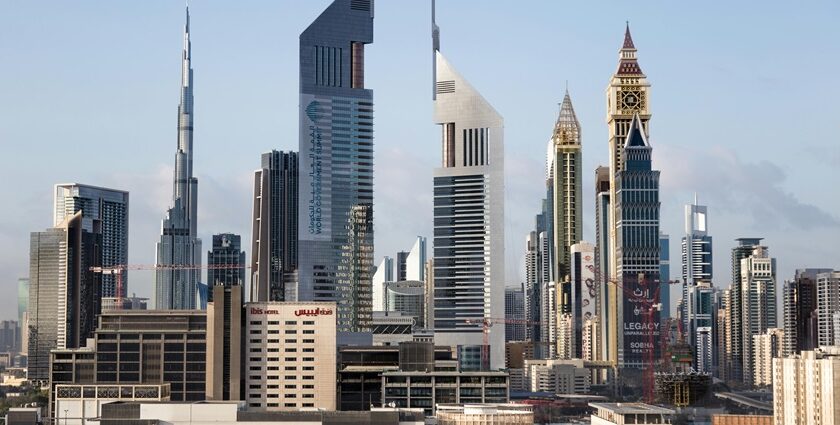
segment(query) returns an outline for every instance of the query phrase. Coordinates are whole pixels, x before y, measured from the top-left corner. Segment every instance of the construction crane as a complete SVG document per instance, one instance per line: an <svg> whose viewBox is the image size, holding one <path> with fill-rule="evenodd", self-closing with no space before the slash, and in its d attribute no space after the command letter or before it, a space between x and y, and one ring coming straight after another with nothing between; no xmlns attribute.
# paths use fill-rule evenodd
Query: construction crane
<svg viewBox="0 0 840 425"><path fill-rule="evenodd" d="M160 270L218 270L241 269L247 269L251 267L247 265L236 264L180 265L154 265L132 264L120 264L122 265L104 266L93 266L88 269L94 273L99 273L103 275L116 275L116 309L122 310L122 277L124 272L128 270L151 270L155 271Z"/></svg>

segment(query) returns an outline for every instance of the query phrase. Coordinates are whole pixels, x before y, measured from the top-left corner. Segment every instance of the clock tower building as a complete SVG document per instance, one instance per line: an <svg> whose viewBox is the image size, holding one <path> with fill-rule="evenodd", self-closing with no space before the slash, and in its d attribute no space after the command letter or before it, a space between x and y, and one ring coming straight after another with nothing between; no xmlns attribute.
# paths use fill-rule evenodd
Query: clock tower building
<svg viewBox="0 0 840 425"><path fill-rule="evenodd" d="M607 293L607 300L608 317L614 319L604 324L605 328L603 334L607 338L606 345L609 360L619 362L618 347L622 324L622 319L618 316L619 304L623 297L621 288L617 288L615 284L611 284L607 281L620 279L618 272L618 228L616 173L622 170L622 151L634 118L637 114L645 137L649 136L649 121L651 117L649 99L650 84L637 62L637 52L632 39L628 24L626 28L623 45L620 50L618 68L611 78L606 90L607 110L606 120L608 125L610 158L609 177L609 194L610 204L608 221L609 235L609 244L608 275L602 279Z"/></svg>

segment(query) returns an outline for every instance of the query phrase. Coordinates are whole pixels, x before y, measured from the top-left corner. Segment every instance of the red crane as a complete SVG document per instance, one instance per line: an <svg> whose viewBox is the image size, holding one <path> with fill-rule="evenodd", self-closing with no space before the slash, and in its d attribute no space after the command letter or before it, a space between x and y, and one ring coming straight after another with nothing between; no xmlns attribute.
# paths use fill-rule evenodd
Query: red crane
<svg viewBox="0 0 840 425"><path fill-rule="evenodd" d="M98 266L90 267L89 271L106 275L116 275L116 309L122 310L122 276L125 271L130 270L215 270L238 269L247 269L251 266L235 264L192 265L153 265L131 264L121 264L123 265L103 266Z"/></svg>

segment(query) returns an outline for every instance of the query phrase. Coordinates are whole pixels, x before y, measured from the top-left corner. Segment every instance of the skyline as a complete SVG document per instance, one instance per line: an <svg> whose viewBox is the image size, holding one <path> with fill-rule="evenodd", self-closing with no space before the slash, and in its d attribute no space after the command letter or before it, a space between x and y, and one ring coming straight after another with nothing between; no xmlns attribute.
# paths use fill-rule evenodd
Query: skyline
<svg viewBox="0 0 840 425"><path fill-rule="evenodd" d="M653 165L662 171L663 230L673 236L681 234L683 206L695 191L710 210L710 231L716 238L715 268L724 272L736 237L763 237L779 263L779 280L792 279L794 268L839 266L828 251L830 237L840 235L837 199L827 198L817 182L830 180L830 166L840 166L840 149L832 145L830 128L837 88L817 85L821 78L791 77L796 86L815 97L780 107L784 127L746 119L778 96L778 73L796 59L769 67L743 68L763 76L750 85L736 75L743 91L766 89L768 93L744 101L747 110L728 114L691 104L693 95L712 97L731 81L721 77L700 88L693 73L715 61L712 74L725 74L724 60L705 59L697 68L686 63L686 53L716 39L711 33L677 49L676 39L663 42L655 34L663 28L647 10L628 16L642 67L657 87L651 95L655 113L651 140L657 151ZM38 152L54 164L36 176L30 161L9 164L1 173L7 182L19 175L32 184L16 190L2 216L1 241L8 250L0 261L1 289L10 289L28 270L26 244L29 233L49 226L52 185L68 180L132 192L131 263L152 264L157 223L170 198L172 117L177 101L174 95L176 58L183 6L166 4L165 12L151 5L138 16L120 18L120 35L133 34L129 29L147 19L165 19L158 38L148 39L148 64L155 72L143 76L123 65L112 69L108 61L66 62L67 68L45 67L58 74L49 82L32 71L39 66L23 50L37 50L48 61L57 59L54 52L0 44L0 52L23 67L19 80L14 69L0 69L0 89L9 94L0 110L8 120L0 128L0 140L12 140L12 156L30 158L29 149L62 134L70 140L51 142L74 149ZM467 10L464 4L438 4L438 17L448 55L456 66L506 119L506 261L508 285L517 284L524 272L520 247L541 199L543 154L567 78L583 131L584 240L594 242L594 166L609 163L602 92L614 68L624 29L624 18L605 19L593 28L568 30L591 39L562 45L574 49L596 43L579 64L574 54L545 90L535 90L531 81L539 81L549 55L537 54L560 40L531 45L538 51L512 51L535 29L522 27L523 34L500 35L478 25L456 24L472 13L481 19L510 10ZM220 77L230 66L215 64L231 46L216 40L211 26L223 18L240 18L209 2L193 5L194 60L197 71L196 111L197 175L203 181L199 211L202 239L226 231L249 236L252 175L263 151L293 149L297 139L296 96L297 87L294 38L248 40L255 49L275 53L257 57L282 70L255 80L249 71ZM377 92L376 123L376 261L406 247L416 235L431 236L431 169L439 162L438 131L432 123L428 97L428 3L418 2L397 10L393 3L377 3L377 42L368 50L367 83ZM230 84L271 88L266 94L284 113L269 114L251 101L225 102L236 98ZM293 38L324 8L309 4L286 17L278 12L254 18L290 19ZM790 159L783 143L809 131L821 135L823 144L808 145ZM510 63L494 63L486 53L500 47L533 67L516 66L520 75L509 72ZM152 291L153 273L133 272L129 292L148 297ZM96 78L97 72L110 70L122 76L133 75L140 88L131 89ZM782 159L796 160L796 156L827 161L826 169L781 167ZM730 191L720 187L729 177L753 186L767 178L771 187ZM411 30L410 47L395 53L393 46L396 29ZM14 39L4 32L29 26L13 13L10 26L0 17L3 40ZM142 144L142 153L118 143L108 148L114 134ZM398 92L389 80L402 71L410 81L405 92ZM274 131L268 134L237 115L261 117ZM117 114L107 102L95 103L114 97L131 107ZM759 141L742 141L734 121L743 124ZM778 51L772 21L767 22L766 45ZM707 181L702 168L716 159L726 163L708 173L718 180ZM89 84L76 86L69 81L76 71L92 78ZM68 54L85 53L87 48L70 36ZM92 157L122 154L112 162L77 162ZM110 23L87 14L91 32ZM62 4L42 14L47 22L61 16ZM830 55L801 62L827 71L834 66L817 66L819 59L838 60ZM794 204L762 218L763 208L783 206L786 202ZM2 300L0 310L13 318L12 301ZM720 288L729 285L727 273L720 273L714 283ZM683 167L678 163L693 151L700 157ZM823 41L823 37L786 33L787 37ZM713 139L708 153L688 145L706 143ZM68 112L91 116L66 123ZM770 219L741 228L748 217ZM693 92L674 84L682 74ZM522 80L499 85L507 75L518 75ZM44 95L57 95L55 104L38 99ZM239 206L220 213L229 199ZM108 4L98 12L120 13ZM688 24L681 36L695 36ZM40 91L32 90L33 83L47 85ZM763 153L756 143L772 145ZM810 230L782 238L792 230ZM259 67L252 57L244 66ZM542 13L526 15L540 22ZM118 57L126 52L103 49ZM137 95L149 102L131 103ZM406 184L418 188L403 194ZM274 35L267 26L253 26ZM538 99L520 100L525 93ZM548 27L545 32L568 33ZM737 217L744 206L750 213ZM547 11L559 6L542 4ZM673 259L679 244L672 244Z"/></svg>

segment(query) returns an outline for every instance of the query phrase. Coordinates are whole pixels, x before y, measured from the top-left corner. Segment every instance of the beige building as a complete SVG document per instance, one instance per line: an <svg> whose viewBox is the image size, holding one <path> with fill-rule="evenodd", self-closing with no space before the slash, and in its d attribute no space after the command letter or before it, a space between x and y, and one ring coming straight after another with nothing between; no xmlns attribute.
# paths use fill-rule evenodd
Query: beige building
<svg viewBox="0 0 840 425"><path fill-rule="evenodd" d="M295 410L301 408L318 408L329 410L336 410L336 304L319 302L261 302L245 304L245 350L242 355L245 359L245 400L249 410Z"/></svg>
<svg viewBox="0 0 840 425"><path fill-rule="evenodd" d="M544 360L525 360L526 382L529 386L529 390L533 392L551 392L557 394L584 394L590 392L592 372L584 366L584 360L578 359L557 360L542 359Z"/></svg>
<svg viewBox="0 0 840 425"><path fill-rule="evenodd" d="M816 351L804 351L797 355L785 358L773 359L773 381L774 425L835 425L840 423L840 347L822 347Z"/></svg>
<svg viewBox="0 0 840 425"><path fill-rule="evenodd" d="M740 415L720 414L712 415L712 425L773 425L773 416L765 415Z"/></svg>
<svg viewBox="0 0 840 425"><path fill-rule="evenodd" d="M754 363L753 384L757 387L768 386L772 386L773 382L773 359L782 357L782 350L784 329L779 328L771 328L762 334L753 336L753 359Z"/></svg>
<svg viewBox="0 0 840 425"><path fill-rule="evenodd" d="M436 417L438 425L490 425L499 424L522 425L530 425L534 423L534 415L531 406L519 404L475 404L453 405L442 404L437 406L437 415Z"/></svg>
<svg viewBox="0 0 840 425"><path fill-rule="evenodd" d="M591 425L628 425L632 424L637 425L670 424L675 411L657 406L640 403L589 403L589 406L595 409L595 413L591 414Z"/></svg>

